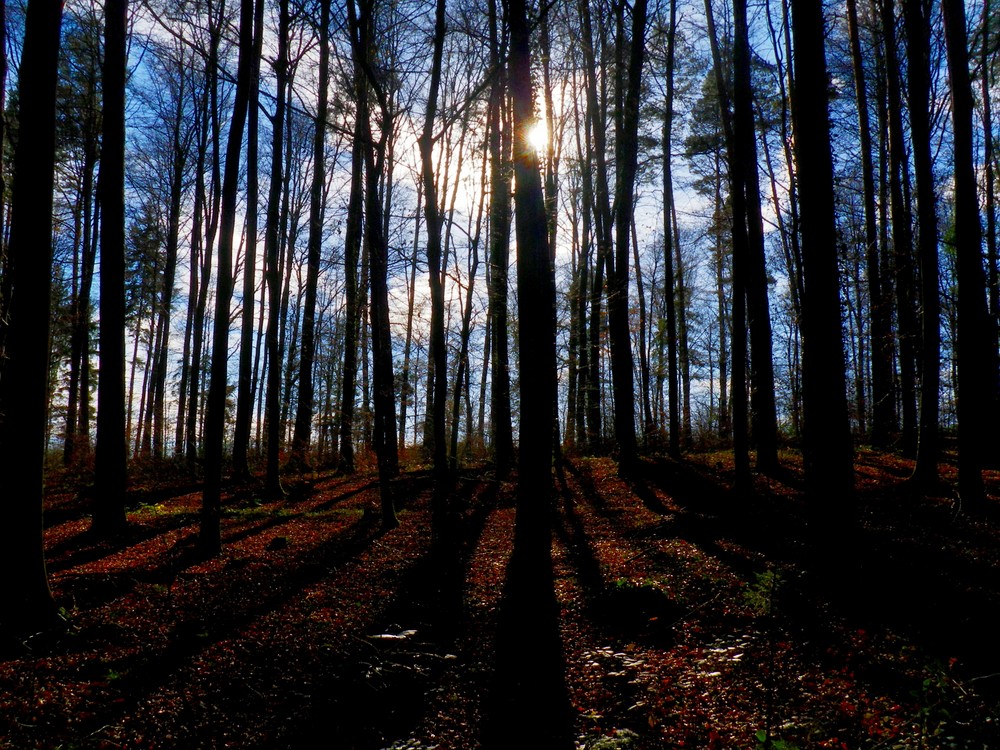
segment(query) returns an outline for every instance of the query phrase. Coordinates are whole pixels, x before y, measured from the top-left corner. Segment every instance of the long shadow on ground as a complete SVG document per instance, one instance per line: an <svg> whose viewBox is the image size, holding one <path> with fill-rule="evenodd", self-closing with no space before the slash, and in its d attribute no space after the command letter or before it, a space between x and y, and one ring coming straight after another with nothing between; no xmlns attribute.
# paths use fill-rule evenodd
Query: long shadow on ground
<svg viewBox="0 0 1000 750"><path fill-rule="evenodd" d="M782 612L787 622L822 653L830 641L833 622L872 633L893 632L913 641L932 659L945 663L958 659L957 674L966 679L974 678L979 691L1000 697L1000 646L995 637L995 624L1000 617L1000 570L995 552L997 535L994 525L972 520L937 498L914 498L890 483L859 491L860 529L852 545L828 539L828 548L835 559L823 561L824 573L786 582ZM647 507L664 515L664 521L643 533L652 538L683 537L747 577L760 567L760 558L797 570L808 570L811 550L805 519L807 507L797 492L790 499L765 492L754 498L727 498L725 489L703 471L675 462L649 462L631 488ZM871 678L894 684L904 696L913 686L896 675L882 673ZM677 510L657 506L653 486L668 494ZM596 489L583 478L585 492L596 493ZM795 491L801 487L792 479L785 482ZM752 554L735 552L732 543Z"/></svg>
<svg viewBox="0 0 1000 750"><path fill-rule="evenodd" d="M473 480L461 482L448 499L449 518L434 540L430 554L418 561L399 582L399 593L352 651L338 654L322 667L325 674L311 696L311 708L301 725L292 732L285 745L290 748L315 748L315 737L323 737L331 747L373 750L407 738L426 710L428 694L441 675L455 659L453 646L462 629L464 576L489 515L496 505L496 486Z"/></svg>
<svg viewBox="0 0 1000 750"><path fill-rule="evenodd" d="M559 749L573 747L573 718L565 678L565 667L559 630L559 607L556 601L549 533L542 539L527 542L517 541L508 566L503 599L500 606L493 681L486 712L482 742L484 750L497 750L517 747Z"/></svg>

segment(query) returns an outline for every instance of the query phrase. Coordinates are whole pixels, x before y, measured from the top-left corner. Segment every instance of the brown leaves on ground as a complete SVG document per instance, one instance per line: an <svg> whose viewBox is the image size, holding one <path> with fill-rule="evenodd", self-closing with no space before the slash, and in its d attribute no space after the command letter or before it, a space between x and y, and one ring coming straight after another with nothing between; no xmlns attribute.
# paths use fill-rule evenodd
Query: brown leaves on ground
<svg viewBox="0 0 1000 750"><path fill-rule="evenodd" d="M0 748L473 748L491 745L489 732L501 722L522 747L538 747L534 728L496 694L498 614L516 600L506 582L513 541L515 485L473 473L460 478L451 496L448 532L431 539L431 485L426 473L412 472L396 480L400 528L380 530L374 477L324 476L281 502L264 502L246 489L230 497L225 509L222 556L203 562L192 555L200 496L195 488L148 488L130 513L130 537L116 544L91 540L83 501L67 495L50 498L46 539L51 584L71 623L67 630L8 645L0 663ZM578 748L963 748L1000 746L1000 650L992 634L1000 611L1000 548L996 524L965 517L955 497L916 499L898 488L910 465L894 456L862 452L857 459L863 525L856 544L825 568L844 571L840 581L810 574L798 456L785 454L781 478L758 478L755 498L733 496L731 459L720 453L695 456L682 463L649 459L634 480L622 481L610 459L572 459L558 479L551 562L561 675L569 709L553 735Z"/></svg>

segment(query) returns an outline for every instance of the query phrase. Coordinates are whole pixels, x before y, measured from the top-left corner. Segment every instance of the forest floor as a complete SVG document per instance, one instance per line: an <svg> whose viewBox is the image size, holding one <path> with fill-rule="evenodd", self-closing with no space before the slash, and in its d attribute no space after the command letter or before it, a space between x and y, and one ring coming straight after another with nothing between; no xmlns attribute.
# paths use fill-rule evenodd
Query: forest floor
<svg viewBox="0 0 1000 750"><path fill-rule="evenodd" d="M395 483L401 526L385 533L379 526L374 476L303 476L282 502L264 503L250 488L234 489L226 501L222 555L206 562L193 557L200 488L134 476L128 538L99 544L88 536L88 507L63 481L52 484L45 514L49 577L69 626L11 645L0 656L0 748L390 748L470 750L474 748L1000 748L1000 524L968 519L942 484L942 497L914 499L903 488L911 464L894 456L861 451L857 459L862 531L827 568L844 574L818 578L808 572L800 458L784 453L781 479L757 477L754 498L734 497L729 454L703 453L680 462L647 458L638 479L624 482L610 459L570 458L560 474L551 559L511 566L516 484L496 481L488 471L462 471L451 498L455 512L447 541L432 553L430 526L431 480L426 469L406 470ZM1000 491L1000 474L987 476L994 502ZM536 596L519 595L528 580Z"/></svg>

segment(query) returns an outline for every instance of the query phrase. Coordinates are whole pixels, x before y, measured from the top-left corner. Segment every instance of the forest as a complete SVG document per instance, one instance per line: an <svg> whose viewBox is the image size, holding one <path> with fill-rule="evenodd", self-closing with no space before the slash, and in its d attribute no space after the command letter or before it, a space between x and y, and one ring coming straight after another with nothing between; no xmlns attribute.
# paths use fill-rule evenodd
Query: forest
<svg viewBox="0 0 1000 750"><path fill-rule="evenodd" d="M993 93L999 91L1000 7L991 0L169 0L0 0L0 569L0 748L137 747L552 748L988 748L1000 744L1000 652L991 631L1000 613L1000 265Z"/></svg>

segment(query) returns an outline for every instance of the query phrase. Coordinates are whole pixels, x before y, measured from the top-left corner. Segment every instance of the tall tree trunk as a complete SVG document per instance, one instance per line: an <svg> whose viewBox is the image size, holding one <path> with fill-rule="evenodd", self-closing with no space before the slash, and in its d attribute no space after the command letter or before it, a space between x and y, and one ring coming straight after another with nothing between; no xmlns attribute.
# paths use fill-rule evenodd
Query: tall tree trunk
<svg viewBox="0 0 1000 750"><path fill-rule="evenodd" d="M745 285L751 348L751 398L753 439L757 449L757 468L766 474L778 469L777 446L777 427L774 385L772 339L757 157L756 136L752 100L751 59L746 0L735 0L734 5L735 36L734 45L734 116L733 120L735 159L742 164L743 185L733 188L745 192L747 244Z"/></svg>
<svg viewBox="0 0 1000 750"><path fill-rule="evenodd" d="M88 451L90 436L81 427L84 417L82 413L88 406L89 400L84 391L89 389L89 371L91 308L91 293L96 261L96 244L93 240L94 170L97 160L98 140L95 132L92 138L88 138L85 147L81 189L82 219L80 282L73 308L70 361L70 378L67 409L64 462L68 467Z"/></svg>
<svg viewBox="0 0 1000 750"><path fill-rule="evenodd" d="M913 298L914 274L912 265L913 243L909 205L904 191L906 160L902 107L902 96L896 34L896 21L892 0L872 0L879 2L885 66L885 81L887 100L885 113L889 139L889 176L892 241L895 269L895 283L899 354L899 391L901 418L901 444L903 455L915 457L917 445L917 427L915 345L917 335L916 304Z"/></svg>
<svg viewBox="0 0 1000 750"><path fill-rule="evenodd" d="M180 89L177 94L177 100L172 123L172 144L165 263L159 306L158 345L154 386L154 419L153 452L157 459L163 459L165 452L166 426L165 421L167 364L169 357L169 335L180 238L181 206L184 190L184 182L190 148L190 131L184 132L185 113L184 108L184 95L188 81L186 71L180 70Z"/></svg>
<svg viewBox="0 0 1000 750"><path fill-rule="evenodd" d="M259 186L258 169L260 62L263 44L264 0L255 0L254 15L254 37L249 86L247 152L247 206L241 324L241 336L233 449L233 471L235 480L246 481L251 477L248 460L253 406L253 359L254 303L256 294L257 228Z"/></svg>
<svg viewBox="0 0 1000 750"><path fill-rule="evenodd" d="M991 32L992 0L984 0L981 24L982 43L980 53L981 94L983 129L983 162L985 189L984 208L986 219L987 300L992 330L992 347L996 348L1000 331L1000 259L998 251L995 185L995 163L996 153L993 132L992 99L990 88L993 73L992 59L989 53L989 43ZM995 394L994 408L1000 408L1000 361L998 361L998 371L992 374L990 386ZM991 449L995 453L997 443L994 439Z"/></svg>
<svg viewBox="0 0 1000 750"><path fill-rule="evenodd" d="M476 229L469 241L469 251L470 255L468 275L460 336L460 349L453 393L452 410L451 457L451 470L457 471L459 462L458 451L460 429L460 406L462 389L464 384L467 403L469 399L468 391L470 366L469 357L469 348L476 276L479 264L479 246L481 235L485 197L485 193L481 193L475 223ZM470 416L466 424L467 446L472 442L473 425ZM484 154L480 184L485 184L488 160Z"/></svg>
<svg viewBox="0 0 1000 750"><path fill-rule="evenodd" d="M444 499L444 486L448 475L446 421L447 389L447 357L444 332L444 293L442 273L442 222L433 166L434 129L442 71L443 46L445 34L445 0L437 0L431 74L423 131L419 141L427 243L428 270L431 296L430 346L433 365L432 417L430 422L432 430L431 438L434 474L438 489L436 495L439 505Z"/></svg>
<svg viewBox="0 0 1000 750"><path fill-rule="evenodd" d="M282 352L279 346L281 321L281 295L282 289L279 234L282 187L285 179L283 173L283 144L285 125L285 107L289 68L287 41L290 22L288 0L279 0L279 21L277 39L277 53L274 65L276 80L275 110L271 122L272 128L270 176L265 231L264 268L268 299L268 317L266 338L267 356L267 387L265 420L267 424L265 492L269 498L277 498L284 494L280 481L281 410L281 372Z"/></svg>
<svg viewBox="0 0 1000 750"><path fill-rule="evenodd" d="M638 320L639 325L638 336L640 385L643 420L643 438L647 445L655 429L650 399L650 372L649 351L647 347L647 313L645 291L639 251L637 231L634 218L631 223L632 254L635 267L635 273L639 315Z"/></svg>
<svg viewBox="0 0 1000 750"><path fill-rule="evenodd" d="M511 166L506 157L511 139L510 131L501 129L507 89L505 70L502 63L505 54L501 48L497 0L489 0L490 60L494 75L488 104L490 163L490 272L491 288L489 299L492 339L491 417L492 449L496 472L499 477L505 477L510 470L514 457L510 391L508 331L508 285L510 218Z"/></svg>
<svg viewBox="0 0 1000 750"><path fill-rule="evenodd" d="M329 32L330 0L320 0L321 16L319 30L319 88L313 146L313 174L310 197L309 231L307 243L307 271L301 328L299 367L298 398L290 461L293 466L300 469L308 465L312 421L314 413L314 390L313 368L316 345L315 337L317 292L323 229L323 187L325 180L325 138L327 126L330 53Z"/></svg>
<svg viewBox="0 0 1000 750"><path fill-rule="evenodd" d="M125 510L127 482L127 438L125 424L125 359L124 344L125 316L125 110L127 8L125 0L107 0L105 7L105 48L103 74L102 153L98 187L98 198L101 204L100 361L98 396L97 437L95 457L95 502L92 528L100 535L108 536L121 532L127 525Z"/></svg>
<svg viewBox="0 0 1000 750"><path fill-rule="evenodd" d="M730 105L730 85L726 79L710 0L705 0L705 5L709 39L712 51L714 75L719 96L720 111L725 137L732 209L732 366L731 415L736 483L741 493L752 489L749 456L749 427L747 417L746 374L747 352L747 316L746 291L748 270L745 262L749 254L744 186L743 162L736 157L735 135Z"/></svg>
<svg viewBox="0 0 1000 750"><path fill-rule="evenodd" d="M611 346L612 375L615 410L615 429L619 450L619 471L627 475L634 470L637 457L635 428L634 385L628 309L629 267L629 238L633 213L638 153L638 127L642 68L645 52L646 0L636 0L632 10L632 33L629 51L626 88L623 94L623 108L620 119L621 128L616 134L616 160L614 266L608 280L609 339Z"/></svg>
<svg viewBox="0 0 1000 750"><path fill-rule="evenodd" d="M991 331L986 299L986 284L981 247L982 235L974 155L973 112L974 108L969 68L965 7L961 0L942 0L942 4L951 94L954 143L955 215L955 242L958 288L958 434L959 492L964 505L970 512L982 514L986 509L986 499L982 473L985 461L984 438L989 432L990 417L995 414L996 391L992 376L997 372L995 338Z"/></svg>
<svg viewBox="0 0 1000 750"><path fill-rule="evenodd" d="M515 226L517 245L518 319L521 413L535 416L538 427L520 430L518 493L515 544L521 550L548 550L552 484L553 434L549 427L554 408L552 384L556 376L555 339L552 310L555 302L550 267L548 229L538 155L526 137L534 119L534 100L531 82L528 29L524 1L512 0L509 4L510 46L508 75L513 101Z"/></svg>
<svg viewBox="0 0 1000 750"><path fill-rule="evenodd" d="M54 182L57 78L62 3L31 0L26 9L24 42L19 79L20 102L19 117L20 133L13 155L13 183L10 234L4 280L4 295L0 300L0 348L3 354L0 394L0 466L5 477L18 477L20 489L12 498L9 489L5 494L4 524L0 524L0 564L5 573L0 584L0 630L16 636L28 636L59 622L58 611L47 582L42 531L46 409L48 399L49 349L53 237L52 207Z"/></svg>
<svg viewBox="0 0 1000 750"><path fill-rule="evenodd" d="M356 119L351 161L351 181L345 233L345 295L346 317L344 350L344 372L342 384L340 436L340 469L346 473L354 473L354 441L353 437L357 384L358 339L360 331L361 314L358 289L358 266L363 236L362 222L364 193L364 145L362 138L361 117L367 117L367 97L363 72L359 64L355 64L356 105Z"/></svg>
<svg viewBox="0 0 1000 750"><path fill-rule="evenodd" d="M589 131L587 137L594 173L594 226L596 242L596 260L597 268L593 293L599 297L591 302L591 378L594 390L591 408L596 427L600 421L600 301L599 296L605 292L605 273L607 277L609 329L614 285L612 228L613 222L607 163L605 108L598 94L598 68L590 5L585 1L579 3L582 26L582 45L585 67L586 109ZM625 425L624 413L620 422L617 413L615 419L616 438L625 440L624 448L619 444L619 451L623 453L622 465L629 469L629 442L627 437L621 438L618 434L618 428ZM623 396L624 384L613 383L613 388ZM632 394L628 393L629 404L622 408L630 409ZM616 315L623 310L620 304L616 309ZM597 436L603 437L598 427ZM632 430L634 446L634 424ZM625 357L619 356L620 363ZM622 367L617 370L622 375Z"/></svg>
<svg viewBox="0 0 1000 750"><path fill-rule="evenodd" d="M940 314L937 222L930 126L930 58L931 8L930 0L904 0L903 5L908 64L908 92L912 145L917 195L918 247L921 301L921 335L919 429L916 462L912 479L920 486L928 487L938 479L938 455L940 364Z"/></svg>
<svg viewBox="0 0 1000 750"><path fill-rule="evenodd" d="M205 128L199 151L199 175L204 173L204 156L210 142L212 150L211 165L211 190L207 196L202 179L197 181L195 215L191 246L201 254L201 276L195 308L188 397L185 453L188 465L193 469L197 459L199 440L199 402L202 390L205 320L210 279L213 260L215 235L218 225L221 194L220 120L218 102L218 53L221 19L210 18L210 48L206 66L206 95L203 127Z"/></svg>
<svg viewBox="0 0 1000 750"><path fill-rule="evenodd" d="M391 480L398 471L398 461L394 404L394 387L387 287L388 246L384 232L383 215L384 207L379 191L379 183L386 166L386 145L393 126L385 93L372 68L371 56L375 21L372 4L364 1L358 14L353 3L347 3L354 59L362 65L369 88L381 109L381 132L377 142L373 137L367 104L359 108L365 164L366 250L370 288L370 313L372 340L374 415L373 436L378 466L382 522L383 528L392 528L398 525L393 498Z"/></svg>
<svg viewBox="0 0 1000 750"><path fill-rule="evenodd" d="M407 410L411 397L415 397L415 392L410 383L412 346L413 346L413 328L418 264L420 231L420 215L422 211L423 191L422 185L418 185L417 194L417 205L414 223L414 230L413 247L410 262L410 273L407 288L407 315L403 366L400 380L401 384L398 438L400 451L404 450L406 439L406 426Z"/></svg>
<svg viewBox="0 0 1000 750"><path fill-rule="evenodd" d="M892 356L891 308L883 285L879 257L874 169L871 138L871 128L858 23L857 0L847 0L848 21L858 114L858 122L861 153L865 223L865 258L869 295L871 350L872 425L870 439L873 446L884 448L888 446L894 420L895 404L892 387Z"/></svg>
<svg viewBox="0 0 1000 750"><path fill-rule="evenodd" d="M236 209L242 142L250 96L253 46L254 0L241 0L239 39L239 52L233 110L227 142L225 172L223 180L214 324L210 381L206 404L205 429L205 475L198 544L200 552L207 556L217 555L221 549L221 499L226 400L228 385L228 358L231 298L233 289L232 246L236 220Z"/></svg>
<svg viewBox="0 0 1000 750"><path fill-rule="evenodd" d="M666 320L668 410L668 450L671 457L678 458L680 454L680 411L677 339L676 279L673 261L673 232L671 208L673 204L672 147L674 97L675 90L674 65L676 48L677 0L671 0L667 33L666 68L666 89L662 136L664 267L664 296Z"/></svg>
<svg viewBox="0 0 1000 750"><path fill-rule="evenodd" d="M823 7L812 0L792 0L795 76L793 111L803 251L805 292L802 299L804 444L805 479L815 542L822 545L822 551L817 550L816 560L831 572L842 567L843 554L834 560L828 551L848 549L855 520L853 458L846 395L846 381L840 312L833 169L830 141Z"/></svg>

